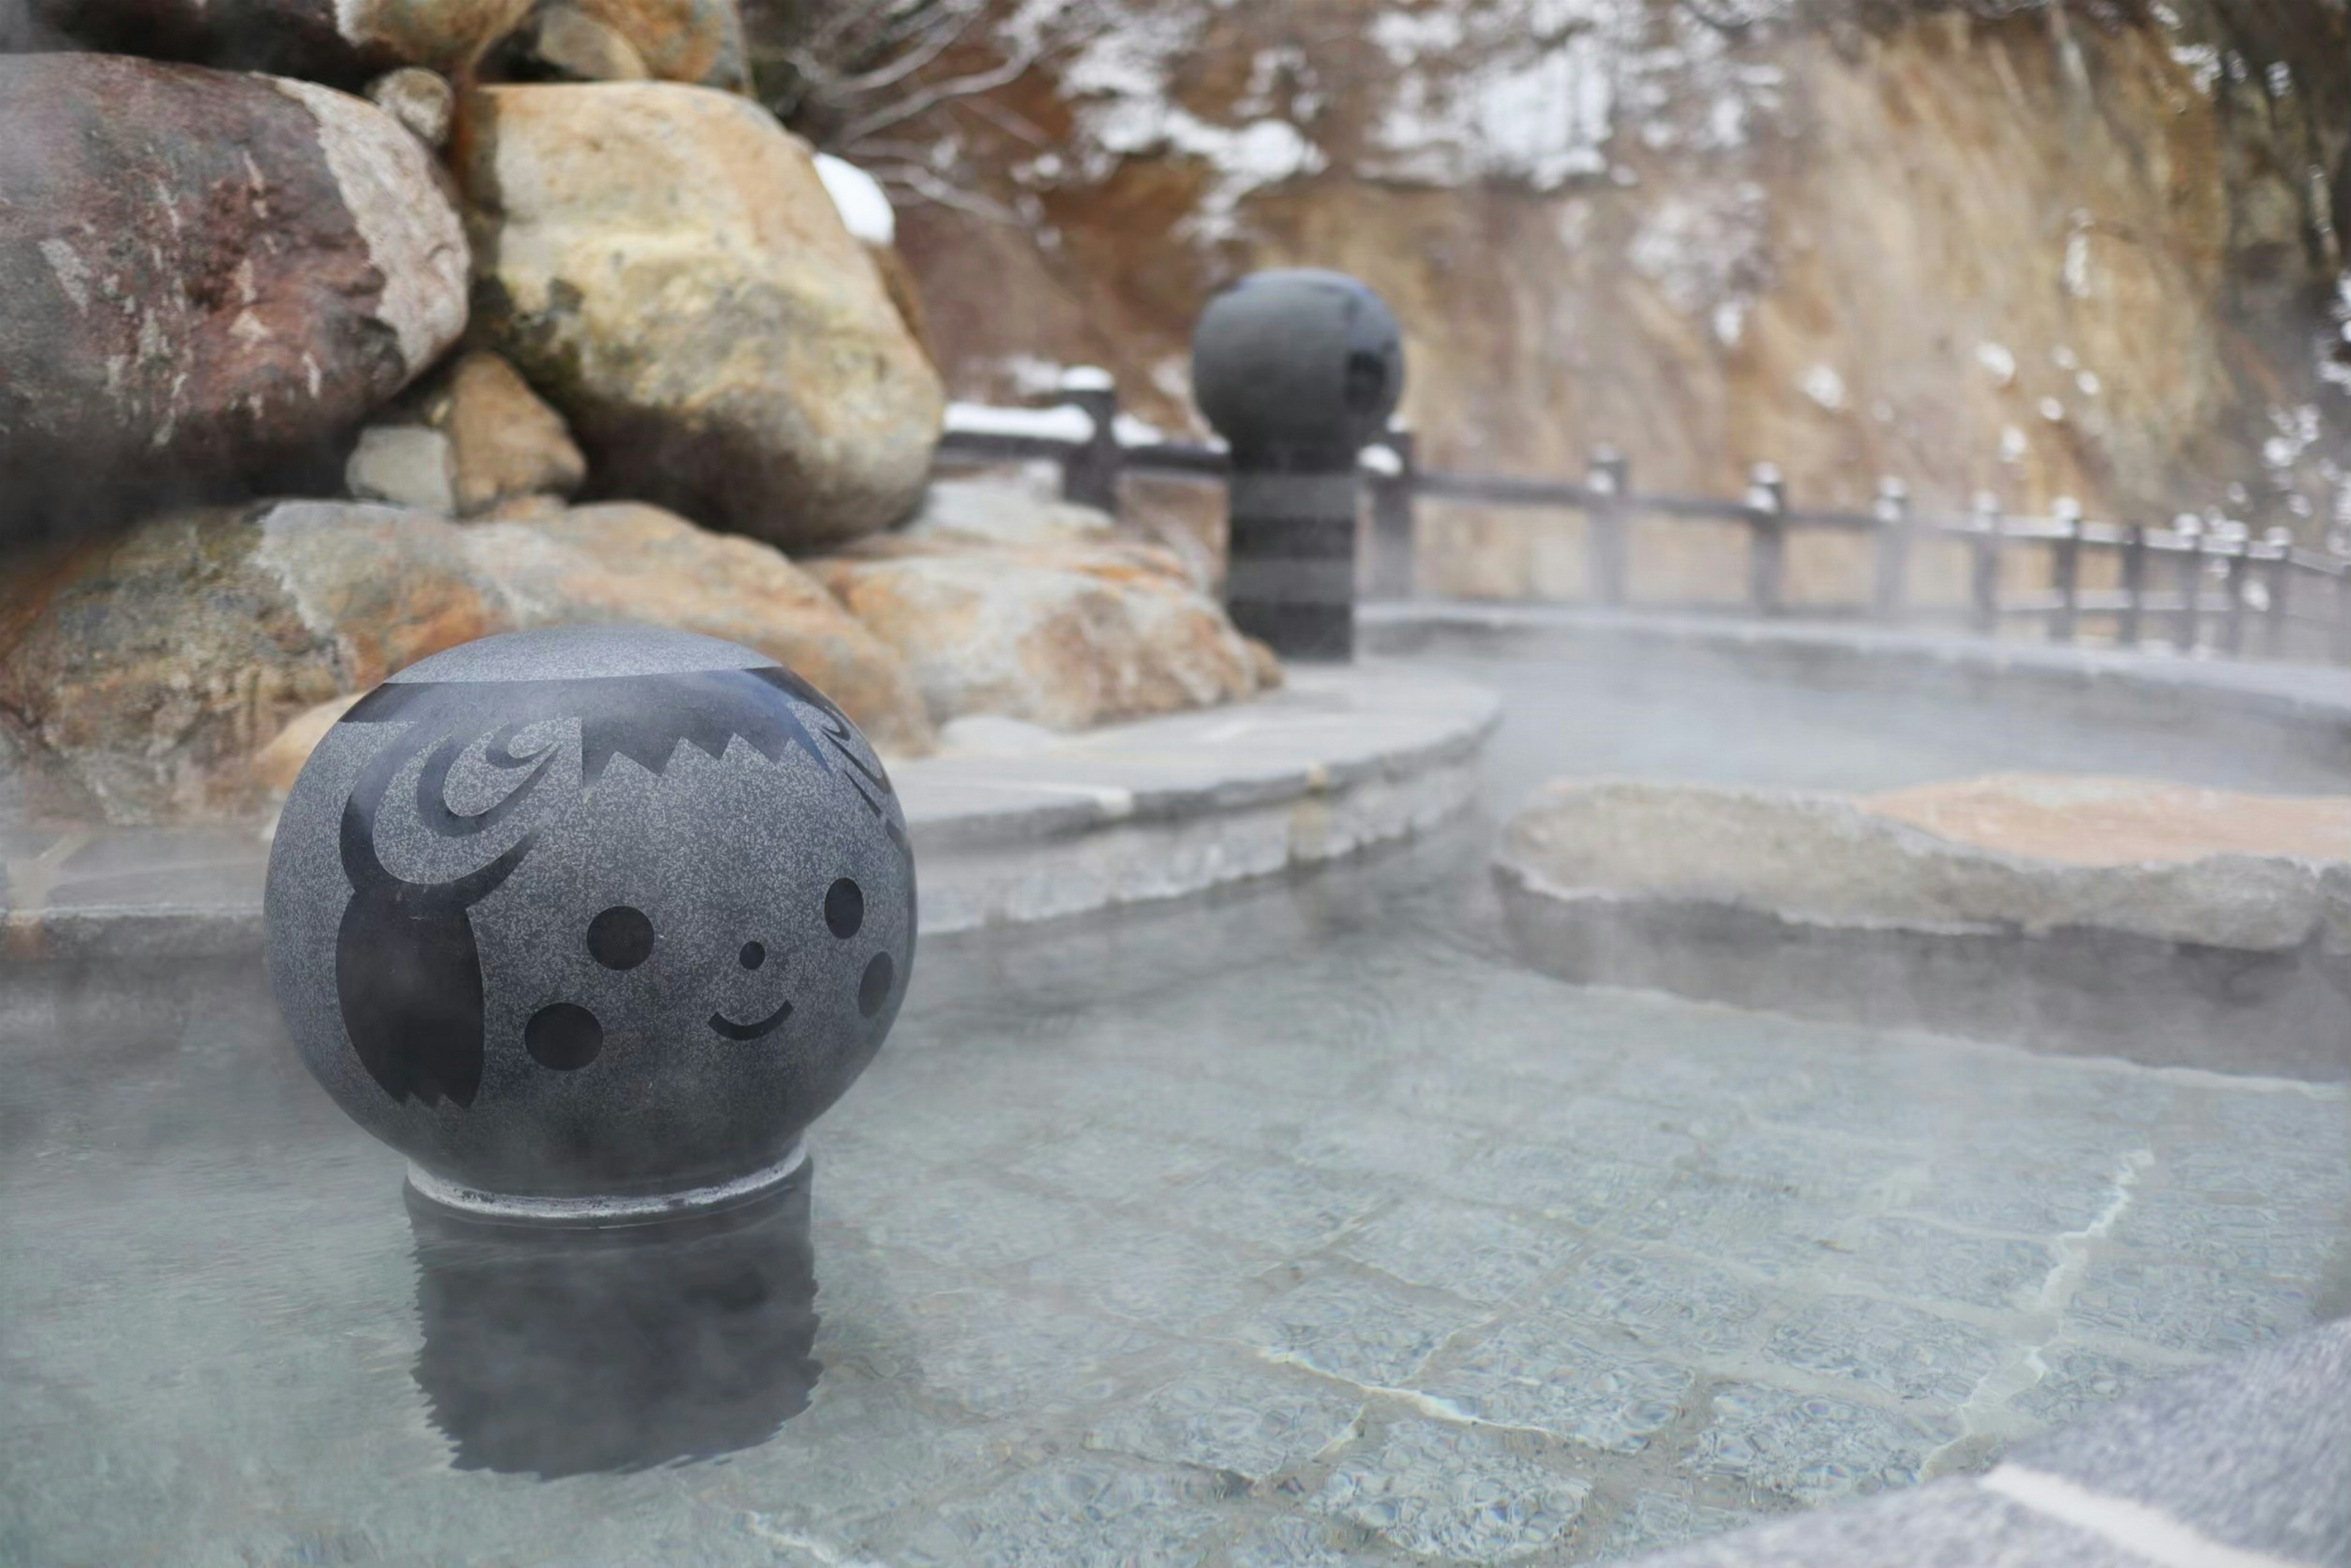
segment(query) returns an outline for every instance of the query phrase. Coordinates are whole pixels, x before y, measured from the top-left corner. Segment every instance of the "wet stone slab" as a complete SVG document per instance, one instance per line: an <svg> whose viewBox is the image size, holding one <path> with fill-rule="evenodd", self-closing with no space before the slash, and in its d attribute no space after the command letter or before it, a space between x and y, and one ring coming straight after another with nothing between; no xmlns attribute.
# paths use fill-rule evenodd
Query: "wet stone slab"
<svg viewBox="0 0 2351 1568"><path fill-rule="evenodd" d="M1290 1565L1596 1562L1705 1538L1748 1521L1981 1469L2010 1447L2158 1380L2313 1322L2346 1270L2351 1119L2342 1089L2048 1057L1969 1042L1819 1026L1532 977L1471 945L1354 930L1355 911L1397 893L1369 889L1294 894L1312 939L1281 944L1238 925L1210 977L1140 936L1039 978L943 948L937 1001L914 1003L870 1074L814 1132L815 1385L808 1406L765 1442L559 1481L467 1467L414 1375L430 1341L397 1162L345 1124L250 1016L200 1010L159 1047L76 1083L0 1082L0 1561L433 1561Z"/></svg>

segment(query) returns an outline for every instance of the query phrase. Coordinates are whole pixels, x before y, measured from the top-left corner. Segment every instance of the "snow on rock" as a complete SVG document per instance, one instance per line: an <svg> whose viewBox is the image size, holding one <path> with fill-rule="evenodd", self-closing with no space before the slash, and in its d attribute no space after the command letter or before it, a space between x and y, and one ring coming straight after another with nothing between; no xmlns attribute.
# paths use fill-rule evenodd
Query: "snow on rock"
<svg viewBox="0 0 2351 1568"><path fill-rule="evenodd" d="M879 183L863 170L833 155L820 152L815 155L817 172L852 235L871 245L891 246L896 240L894 210Z"/></svg>
<svg viewBox="0 0 2351 1568"><path fill-rule="evenodd" d="M945 417L945 429L951 433L1016 436L1079 443L1091 439L1096 427L1092 417L1077 407L1066 404L1039 409L997 407L961 402L948 403Z"/></svg>

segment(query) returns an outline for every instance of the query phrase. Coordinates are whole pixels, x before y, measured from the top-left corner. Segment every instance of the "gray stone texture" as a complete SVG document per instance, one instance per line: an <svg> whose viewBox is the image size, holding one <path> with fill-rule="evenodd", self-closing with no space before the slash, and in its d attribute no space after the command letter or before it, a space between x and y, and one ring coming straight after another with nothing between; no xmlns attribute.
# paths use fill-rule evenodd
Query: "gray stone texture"
<svg viewBox="0 0 2351 1568"><path fill-rule="evenodd" d="M267 901L272 980L307 1064L353 1118L439 1177L498 1193L606 1195L697 1186L743 1176L777 1160L864 1069L889 1028L914 956L914 869L897 802L863 737L811 690L757 679L763 656L732 643L650 628L571 628L507 634L421 660L354 709L320 742L289 797L273 840ZM435 911L463 936L474 971L452 967L448 940L405 911ZM478 1000L469 1040L433 1011L469 988ZM630 935L599 935L617 916Z"/></svg>
<svg viewBox="0 0 2351 1568"><path fill-rule="evenodd" d="M2021 1466L2064 1478L2085 1489L2160 1510L2206 1537L2242 1550L2334 1568L2351 1563L2351 1322L2337 1322L2208 1370L2160 1382L2074 1427L2019 1448L2011 1458Z"/></svg>

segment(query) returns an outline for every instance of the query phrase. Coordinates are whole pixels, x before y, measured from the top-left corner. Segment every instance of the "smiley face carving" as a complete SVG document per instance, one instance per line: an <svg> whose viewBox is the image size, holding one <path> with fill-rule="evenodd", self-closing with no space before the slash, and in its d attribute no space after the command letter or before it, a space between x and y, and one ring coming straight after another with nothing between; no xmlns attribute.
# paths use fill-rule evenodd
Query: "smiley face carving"
<svg viewBox="0 0 2351 1568"><path fill-rule="evenodd" d="M272 975L311 1069L359 1120L437 1173L517 1194L703 1178L775 1154L843 1091L877 1049L901 1001L914 945L914 883L903 813L880 762L840 710L792 674L747 649L679 633L606 627L496 637L423 662L360 701L329 734L289 798L273 850L269 900Z"/></svg>

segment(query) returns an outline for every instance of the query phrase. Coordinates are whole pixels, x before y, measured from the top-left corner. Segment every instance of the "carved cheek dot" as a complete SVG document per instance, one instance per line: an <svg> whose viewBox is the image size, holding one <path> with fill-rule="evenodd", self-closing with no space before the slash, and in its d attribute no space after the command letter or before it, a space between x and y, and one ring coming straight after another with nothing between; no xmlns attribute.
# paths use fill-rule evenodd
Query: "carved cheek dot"
<svg viewBox="0 0 2351 1568"><path fill-rule="evenodd" d="M824 902L824 915L829 928L837 938L847 939L856 935L862 926L864 911L864 901L861 888L853 880L844 877L835 881L828 890Z"/></svg>
<svg viewBox="0 0 2351 1568"><path fill-rule="evenodd" d="M743 968L755 971L763 965L768 954L763 945L757 941L745 943L738 954L738 961Z"/></svg>
<svg viewBox="0 0 2351 1568"><path fill-rule="evenodd" d="M887 952L875 954L863 971L858 990L858 1004L861 1013L868 1018L874 1016L888 998L894 977L894 966Z"/></svg>
<svg viewBox="0 0 2351 1568"><path fill-rule="evenodd" d="M650 955L656 937L650 918L636 908L623 904L607 908L591 919L586 937L590 954L603 967L622 971L639 965Z"/></svg>
<svg viewBox="0 0 2351 1568"><path fill-rule="evenodd" d="M600 1021L588 1009L569 1002L557 1002L539 1009L526 1023L523 1040L529 1055L543 1066L559 1071L572 1071L586 1066L599 1055L604 1035Z"/></svg>

